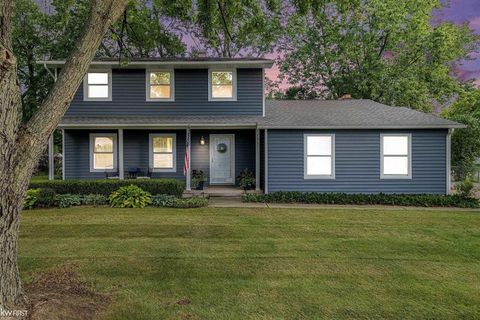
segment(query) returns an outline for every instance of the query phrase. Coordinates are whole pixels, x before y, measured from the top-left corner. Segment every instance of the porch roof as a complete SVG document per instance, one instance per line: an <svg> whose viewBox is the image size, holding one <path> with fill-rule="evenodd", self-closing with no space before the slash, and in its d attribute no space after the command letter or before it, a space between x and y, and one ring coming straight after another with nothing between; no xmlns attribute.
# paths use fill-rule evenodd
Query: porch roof
<svg viewBox="0 0 480 320"><path fill-rule="evenodd" d="M146 117L125 116L123 117L65 117L60 124L61 128L111 128L121 128L125 127L132 128L168 128L189 127L193 128L197 127L201 128L210 127L220 128L225 127L244 127L254 128L264 119L260 116L178 116L158 117L154 116Z"/></svg>
<svg viewBox="0 0 480 320"><path fill-rule="evenodd" d="M417 129L440 128L463 128L465 125L442 118L438 116L417 111L403 107L392 107L369 100L266 100L266 117L258 116L166 116L162 117L150 116L134 117L130 116L118 117L65 117L59 127L68 128L120 128L124 127L137 128L193 127L212 127L217 128L221 127L252 128L257 127L263 129Z"/></svg>

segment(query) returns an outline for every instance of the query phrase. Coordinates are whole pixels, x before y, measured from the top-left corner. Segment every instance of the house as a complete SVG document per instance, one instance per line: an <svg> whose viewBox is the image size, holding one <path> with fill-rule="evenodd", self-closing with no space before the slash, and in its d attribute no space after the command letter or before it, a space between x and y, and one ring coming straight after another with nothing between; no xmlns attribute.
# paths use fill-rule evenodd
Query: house
<svg viewBox="0 0 480 320"><path fill-rule="evenodd" d="M59 126L63 133L63 179L89 179L111 177L122 179L132 176L164 177L185 180L186 189L190 190L191 169L202 169L208 177L207 185L234 185L240 171L247 168L256 174L257 191L271 192L283 191L345 192L350 193L418 193L447 194L450 189L450 138L452 130L463 125L436 116L400 107L390 107L370 100L306 101L277 101L264 99L264 70L272 66L272 61L258 58L188 58L184 59L136 59L123 66L116 60L101 59L93 61L90 69ZM48 69L58 71L65 61L41 61ZM189 158L189 169L184 172L185 159Z"/></svg>

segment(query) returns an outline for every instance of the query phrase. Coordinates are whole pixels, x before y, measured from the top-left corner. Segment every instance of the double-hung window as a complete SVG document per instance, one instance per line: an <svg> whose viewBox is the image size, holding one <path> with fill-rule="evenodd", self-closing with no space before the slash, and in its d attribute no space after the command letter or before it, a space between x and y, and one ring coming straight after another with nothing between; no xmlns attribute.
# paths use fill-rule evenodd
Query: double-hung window
<svg viewBox="0 0 480 320"><path fill-rule="evenodd" d="M304 179L335 179L335 136L332 134L304 134Z"/></svg>
<svg viewBox="0 0 480 320"><path fill-rule="evenodd" d="M105 134L90 134L90 171L94 172L117 171L117 135L112 133Z"/></svg>
<svg viewBox="0 0 480 320"><path fill-rule="evenodd" d="M84 100L103 101L112 101L111 73L111 69L107 71L96 71L88 72L84 80Z"/></svg>
<svg viewBox="0 0 480 320"><path fill-rule="evenodd" d="M149 139L149 143L150 167L153 172L176 172L176 134L150 134Z"/></svg>
<svg viewBox="0 0 480 320"><path fill-rule="evenodd" d="M147 77L146 81L147 85L147 101L156 101L160 100L167 101L174 101L174 74L173 70L168 70L148 71L147 69Z"/></svg>
<svg viewBox="0 0 480 320"><path fill-rule="evenodd" d="M236 100L236 70L234 69L232 70L209 70L209 100L214 101L221 101Z"/></svg>
<svg viewBox="0 0 480 320"><path fill-rule="evenodd" d="M391 178L396 179L411 179L411 134L381 134L381 179L387 179Z"/></svg>

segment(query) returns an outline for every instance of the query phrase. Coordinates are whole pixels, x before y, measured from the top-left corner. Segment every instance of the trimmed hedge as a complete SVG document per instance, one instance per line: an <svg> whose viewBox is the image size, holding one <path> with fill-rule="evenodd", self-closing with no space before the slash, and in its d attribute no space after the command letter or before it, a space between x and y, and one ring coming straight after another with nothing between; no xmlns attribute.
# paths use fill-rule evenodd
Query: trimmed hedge
<svg viewBox="0 0 480 320"><path fill-rule="evenodd" d="M208 205L208 198L197 197L183 198L179 198L169 195L159 194L161 195L156 195L152 197L152 206L157 207L183 208L195 208L204 207Z"/></svg>
<svg viewBox="0 0 480 320"><path fill-rule="evenodd" d="M414 195L392 194L355 194L335 193L295 192L276 192L265 195L253 194L247 194L243 196L243 202L250 202L285 203L326 204L349 205L386 205L407 206L430 207L449 207L476 208L480 208L479 200L472 198L463 197L458 195L428 195L418 194Z"/></svg>
<svg viewBox="0 0 480 320"><path fill-rule="evenodd" d="M35 182L31 182L29 188L32 189L43 189L48 188L52 189L58 194L75 194L79 195L98 194L108 196L121 187L132 185L138 186L145 191L154 194L166 194L180 197L184 190L184 184L182 181L174 179L165 179L138 179L116 180L112 179L82 180L58 180Z"/></svg>

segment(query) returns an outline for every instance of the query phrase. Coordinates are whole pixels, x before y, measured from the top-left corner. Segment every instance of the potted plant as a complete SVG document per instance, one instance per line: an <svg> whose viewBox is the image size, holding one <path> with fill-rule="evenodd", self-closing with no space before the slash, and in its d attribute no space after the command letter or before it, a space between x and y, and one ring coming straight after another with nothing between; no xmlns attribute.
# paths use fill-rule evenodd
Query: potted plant
<svg viewBox="0 0 480 320"><path fill-rule="evenodd" d="M238 184L246 191L255 188L256 180L255 180L253 172L251 171L247 168L243 169L245 170L242 170L237 178Z"/></svg>
<svg viewBox="0 0 480 320"><path fill-rule="evenodd" d="M192 186L197 190L203 190L204 188L204 184L206 180L206 177L203 171L201 170L195 169L193 170L192 171L192 179L191 177Z"/></svg>

